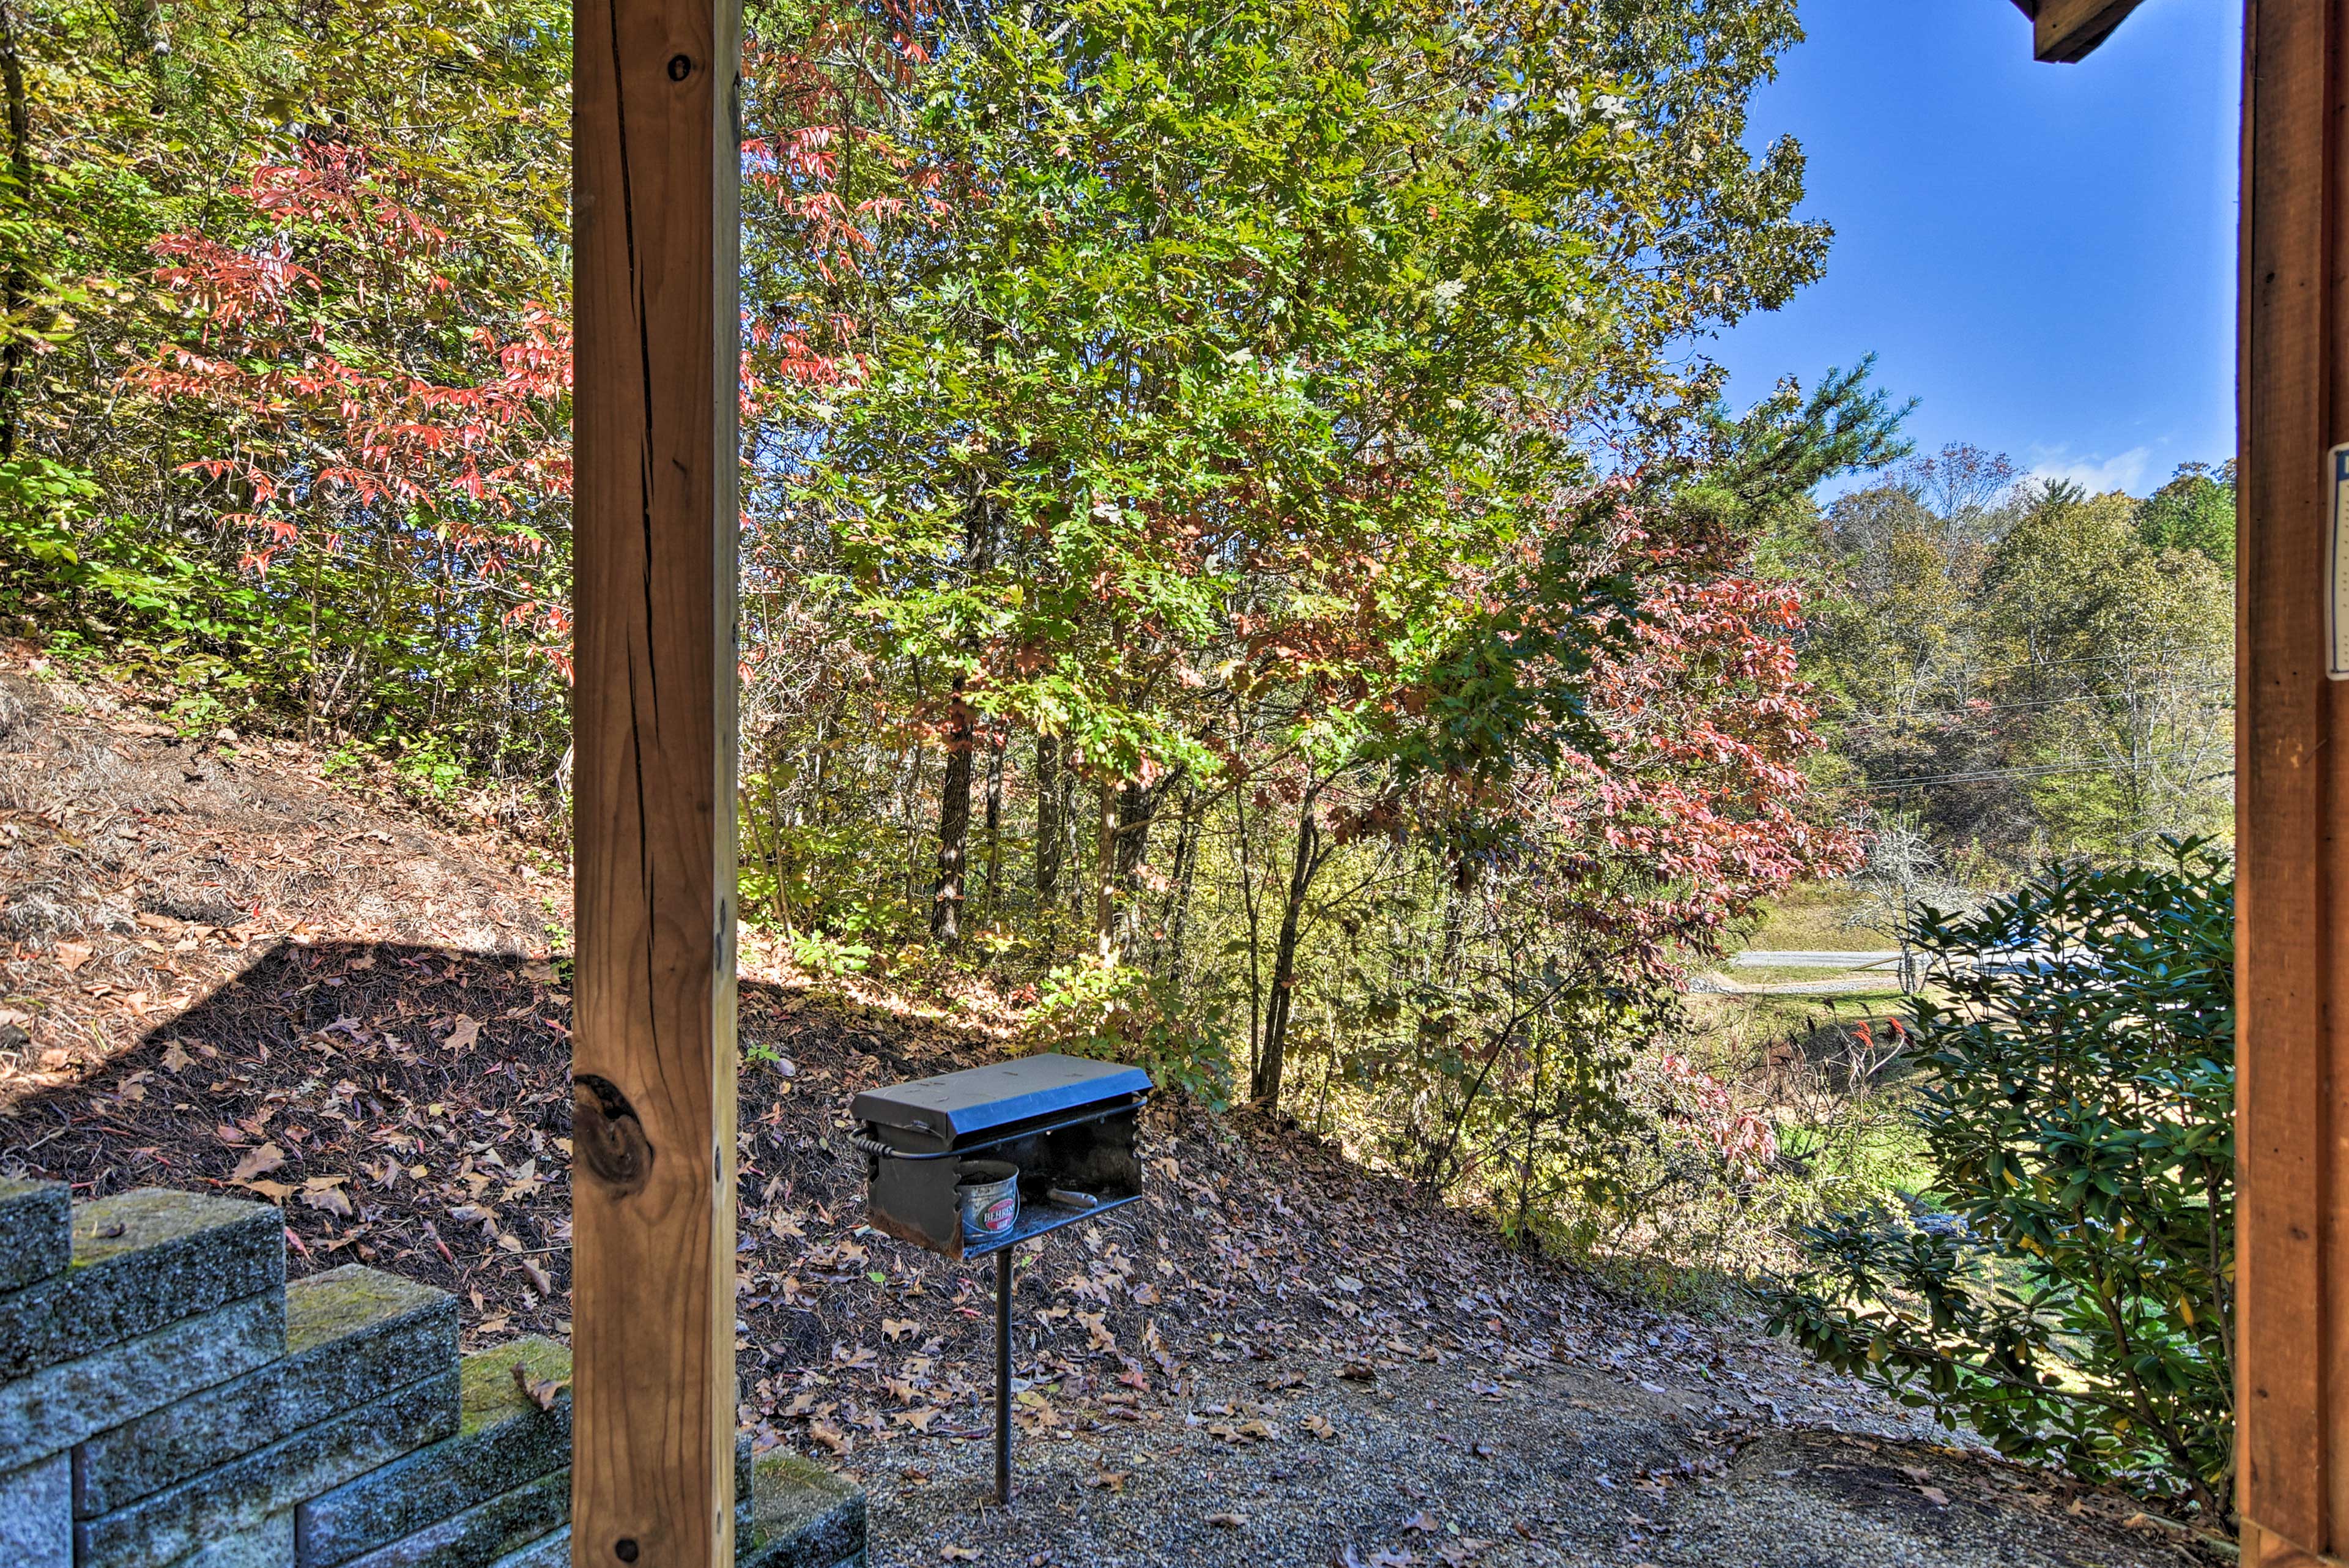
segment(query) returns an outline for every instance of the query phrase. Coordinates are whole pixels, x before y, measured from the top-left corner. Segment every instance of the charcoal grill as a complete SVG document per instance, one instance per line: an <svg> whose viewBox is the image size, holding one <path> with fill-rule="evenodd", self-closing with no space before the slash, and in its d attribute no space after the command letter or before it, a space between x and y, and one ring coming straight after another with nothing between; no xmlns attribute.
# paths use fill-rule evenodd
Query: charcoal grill
<svg viewBox="0 0 2349 1568"><path fill-rule="evenodd" d="M1047 1053L867 1091L852 1101L852 1144L864 1156L868 1184L868 1223L876 1231L958 1261L997 1256L996 1475L998 1501L1009 1501L1012 1251L1018 1243L1076 1222L1095 1219L1140 1199L1143 1171L1136 1149L1140 1112L1154 1085L1140 1068ZM1008 1231L985 1237L967 1238L958 1187L966 1163L1006 1162L1018 1168L1018 1213Z"/></svg>

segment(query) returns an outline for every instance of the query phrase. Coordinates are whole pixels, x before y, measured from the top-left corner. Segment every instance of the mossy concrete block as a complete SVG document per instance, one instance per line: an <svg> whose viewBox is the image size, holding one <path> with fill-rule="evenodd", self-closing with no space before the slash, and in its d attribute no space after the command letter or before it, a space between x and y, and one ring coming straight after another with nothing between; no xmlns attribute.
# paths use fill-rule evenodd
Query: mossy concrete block
<svg viewBox="0 0 2349 1568"><path fill-rule="evenodd" d="M219 1537L254 1528L269 1518L453 1432L459 1421L459 1377L454 1369L186 1480L122 1509L75 1525L78 1568L161 1568Z"/></svg>
<svg viewBox="0 0 2349 1568"><path fill-rule="evenodd" d="M0 1297L0 1382L15 1381L39 1369L84 1356L221 1305L283 1287L284 1227L280 1211L268 1205L159 1189L145 1189L79 1205L74 1210L71 1261L67 1270Z"/></svg>
<svg viewBox="0 0 2349 1568"><path fill-rule="evenodd" d="M307 1568L327 1568L416 1532L521 1484L567 1469L571 1461L571 1406L568 1387L555 1395L554 1410L542 1410L519 1387L512 1369L519 1364L532 1382L560 1382L571 1376L570 1351L555 1341L533 1335L466 1356L461 1366L461 1416L456 1433L305 1503L300 1511L301 1563Z"/></svg>
<svg viewBox="0 0 2349 1568"><path fill-rule="evenodd" d="M65 1184L0 1178L0 1290L14 1290L63 1271L70 1262L72 1221L69 1189Z"/></svg>
<svg viewBox="0 0 2349 1568"><path fill-rule="evenodd" d="M215 1541L173 1564L171 1568L292 1568L295 1552L295 1516L290 1510L269 1517L259 1525Z"/></svg>
<svg viewBox="0 0 2349 1568"><path fill-rule="evenodd" d="M82 1519L110 1512L172 1484L457 1366L458 1315L455 1299L442 1292L358 1265L348 1265L294 1282L284 1291L285 1355L276 1363L141 1417L89 1440L76 1455L76 1513Z"/></svg>
<svg viewBox="0 0 2349 1568"><path fill-rule="evenodd" d="M0 1475L0 1561L12 1568L74 1568L69 1460L62 1454Z"/></svg>
<svg viewBox="0 0 2349 1568"><path fill-rule="evenodd" d="M554 1532L516 1551L499 1560L492 1568L571 1568L570 1531L567 1525Z"/></svg>
<svg viewBox="0 0 2349 1568"><path fill-rule="evenodd" d="M10 1469L75 1445L201 1390L223 1383L274 1360L285 1352L285 1293L272 1290L92 1354L54 1365L12 1383L0 1383L0 1469Z"/></svg>
<svg viewBox="0 0 2349 1568"><path fill-rule="evenodd" d="M564 1469L491 1498L469 1509L350 1561L347 1568L491 1568L501 1559L563 1528L569 1514L570 1472Z"/></svg>
<svg viewBox="0 0 2349 1568"><path fill-rule="evenodd" d="M846 1568L864 1563L866 1520L864 1492L835 1474L795 1454L776 1449L756 1459L753 1469L751 1518L748 1528L738 1532L737 1568Z"/></svg>

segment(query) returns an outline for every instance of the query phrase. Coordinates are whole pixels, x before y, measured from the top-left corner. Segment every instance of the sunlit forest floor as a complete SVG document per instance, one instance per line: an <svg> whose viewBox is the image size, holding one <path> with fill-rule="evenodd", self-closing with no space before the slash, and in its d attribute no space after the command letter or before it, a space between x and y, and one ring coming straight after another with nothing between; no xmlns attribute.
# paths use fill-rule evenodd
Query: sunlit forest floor
<svg viewBox="0 0 2349 1568"><path fill-rule="evenodd" d="M1000 1055L1010 1019L989 992L915 995L861 980L816 983L753 940L742 961L740 1417L761 1445L790 1444L855 1477L873 1497L875 1562L1087 1564L2026 1563L2188 1562L2188 1538L2123 1501L2002 1463L1802 1358L1720 1297L1692 1315L1628 1267L1599 1270L1512 1244L1480 1211L1435 1204L1292 1121L1162 1102L1147 1123L1151 1198L1126 1215L1051 1239L1021 1259L1017 1297L1020 1498L1009 1513L987 1506L990 1270L952 1267L863 1230L859 1169L833 1142L856 1089ZM19 650L0 671L0 909L9 927L0 1022L0 1169L71 1180L79 1198L151 1184L253 1193L284 1206L297 1273L360 1260L456 1293L469 1347L568 1327L567 900L559 866L496 834L430 818L294 743L180 734L121 691L66 681ZM1764 1073L1781 1033L1802 1041L1806 1000L1723 997L1705 1037ZM1835 1002L1847 1020L1884 999Z"/></svg>

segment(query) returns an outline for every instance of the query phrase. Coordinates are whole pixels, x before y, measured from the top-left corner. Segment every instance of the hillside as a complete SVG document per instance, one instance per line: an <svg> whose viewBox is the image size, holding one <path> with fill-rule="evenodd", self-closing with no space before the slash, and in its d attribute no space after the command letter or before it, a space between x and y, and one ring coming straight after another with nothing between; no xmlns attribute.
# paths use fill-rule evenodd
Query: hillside
<svg viewBox="0 0 2349 1568"><path fill-rule="evenodd" d="M1810 1366L1745 1323L1692 1321L1608 1295L1571 1268L1510 1251L1488 1227L1340 1158L1284 1122L1160 1104L1146 1126L1154 1191L1126 1216L1053 1238L1019 1274L1019 1503L1008 1514L981 1506L990 1418L989 1268L956 1269L862 1230L859 1170L833 1143L857 1088L985 1060L1005 1050L1000 1015L883 992L819 988L753 948L742 961L743 1073L740 1360L747 1425L844 1469L872 1491L877 1563L2165 1563L2187 1561L2181 1535L2111 1500L1931 1440L1905 1413ZM486 829L451 829L388 795L329 777L322 758L290 742L182 738L124 691L67 680L20 649L0 665L0 888L9 987L0 1015L0 1170L69 1179L81 1197L150 1184L254 1189L283 1203L298 1272L357 1258L457 1293L469 1343L523 1331L567 1332L567 997L560 981L564 885L533 850Z"/></svg>

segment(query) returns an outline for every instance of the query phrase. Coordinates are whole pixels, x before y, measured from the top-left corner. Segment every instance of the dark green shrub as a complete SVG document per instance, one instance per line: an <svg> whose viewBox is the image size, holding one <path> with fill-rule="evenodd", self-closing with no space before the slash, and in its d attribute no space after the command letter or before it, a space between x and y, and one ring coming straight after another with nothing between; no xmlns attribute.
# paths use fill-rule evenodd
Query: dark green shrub
<svg viewBox="0 0 2349 1568"><path fill-rule="evenodd" d="M2198 841L2169 845L2167 864L2134 870L2052 867L2010 897L1962 919L1929 914L1916 930L1937 982L1915 1005L1928 1079L1919 1114L1946 1213L1918 1221L1845 1215L1804 1231L1809 1272L1776 1293L1772 1324L1830 1364L1936 1411L1946 1426L1963 1418L2006 1454L2060 1463L2085 1478L2192 1500L2214 1519L2225 1512L2232 1449L2233 1079L2232 867Z"/></svg>

